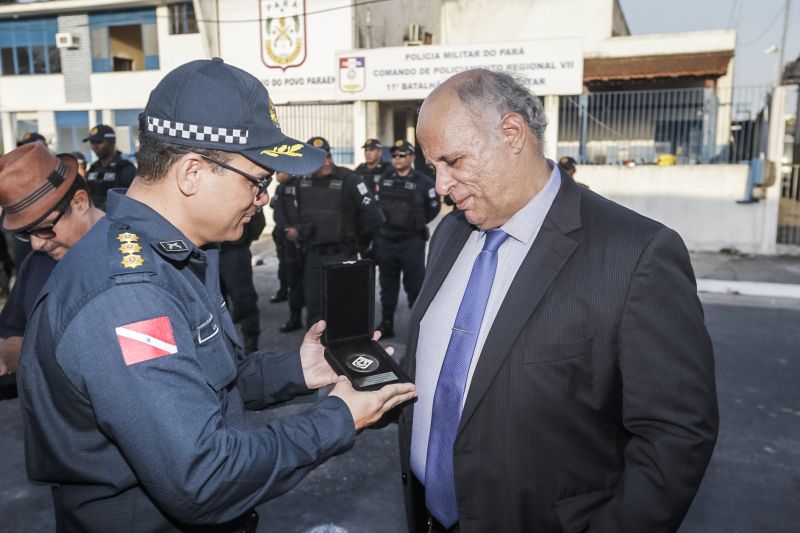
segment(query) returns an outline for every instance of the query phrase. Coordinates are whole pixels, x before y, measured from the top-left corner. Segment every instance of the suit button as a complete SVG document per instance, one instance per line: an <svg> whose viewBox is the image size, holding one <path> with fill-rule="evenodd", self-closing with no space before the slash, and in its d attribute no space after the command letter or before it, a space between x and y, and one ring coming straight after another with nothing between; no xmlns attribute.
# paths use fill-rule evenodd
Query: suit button
<svg viewBox="0 0 800 533"><path fill-rule="evenodd" d="M407 485L407 476L406 474L402 474L401 477L403 485Z"/></svg>

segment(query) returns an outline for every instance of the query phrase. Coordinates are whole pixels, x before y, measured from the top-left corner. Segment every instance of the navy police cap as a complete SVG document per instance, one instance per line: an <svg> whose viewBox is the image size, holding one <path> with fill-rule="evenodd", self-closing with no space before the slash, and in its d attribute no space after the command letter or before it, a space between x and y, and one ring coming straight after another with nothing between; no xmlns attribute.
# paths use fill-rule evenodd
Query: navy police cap
<svg viewBox="0 0 800 533"><path fill-rule="evenodd" d="M144 136L160 141L173 143L189 147L210 149L239 153L259 166L296 175L310 174L320 167L326 156L325 152L282 134L274 106L264 85L252 75L239 68L226 64L219 57L208 60L195 60L180 66L168 73L151 93L144 111L140 116L140 130Z"/></svg>
<svg viewBox="0 0 800 533"><path fill-rule="evenodd" d="M390 150L391 154L397 151L403 151L411 154L415 154L415 148L412 144L407 141L402 139L397 139L394 143Z"/></svg>

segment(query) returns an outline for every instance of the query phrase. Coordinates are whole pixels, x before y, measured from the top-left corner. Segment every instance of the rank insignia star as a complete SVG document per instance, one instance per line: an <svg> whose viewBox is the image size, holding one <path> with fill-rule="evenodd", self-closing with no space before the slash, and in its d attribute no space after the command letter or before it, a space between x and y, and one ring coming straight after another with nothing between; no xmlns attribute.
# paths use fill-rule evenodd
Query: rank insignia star
<svg viewBox="0 0 800 533"><path fill-rule="evenodd" d="M133 254L138 252L141 250L141 246L134 242L124 242L120 245L119 250L124 254Z"/></svg>
<svg viewBox="0 0 800 533"><path fill-rule="evenodd" d="M142 265L144 261L142 257L134 254L130 254L123 257L121 262L124 268L130 268L134 269L137 267Z"/></svg>
<svg viewBox="0 0 800 533"><path fill-rule="evenodd" d="M127 232L118 234L117 239L122 242L134 242L139 240L138 236L135 234Z"/></svg>

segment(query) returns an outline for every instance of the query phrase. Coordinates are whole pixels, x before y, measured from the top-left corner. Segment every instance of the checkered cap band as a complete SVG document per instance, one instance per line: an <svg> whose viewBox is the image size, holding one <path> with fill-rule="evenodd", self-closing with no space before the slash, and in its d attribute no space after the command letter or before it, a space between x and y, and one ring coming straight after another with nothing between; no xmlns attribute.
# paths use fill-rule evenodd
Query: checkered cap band
<svg viewBox="0 0 800 533"><path fill-rule="evenodd" d="M181 122L166 120L150 116L147 116L147 130L151 132L172 137L179 139L185 139L209 142L217 142L225 144L238 144L243 145L247 144L248 136L248 130L206 126Z"/></svg>

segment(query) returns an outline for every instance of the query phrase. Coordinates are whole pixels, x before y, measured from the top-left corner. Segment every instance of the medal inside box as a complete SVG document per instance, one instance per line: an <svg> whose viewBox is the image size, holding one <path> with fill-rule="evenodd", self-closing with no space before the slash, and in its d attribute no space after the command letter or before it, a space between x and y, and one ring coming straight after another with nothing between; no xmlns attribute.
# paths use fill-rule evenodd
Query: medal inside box
<svg viewBox="0 0 800 533"><path fill-rule="evenodd" d="M322 296L323 316L327 324L322 341L326 348L325 355L332 367L341 375L345 375L357 390L374 390L391 383L409 382L410 380L393 359L378 342L371 340L374 329L375 273L374 263L369 260L361 260L323 265Z"/></svg>

